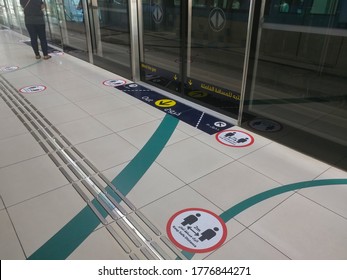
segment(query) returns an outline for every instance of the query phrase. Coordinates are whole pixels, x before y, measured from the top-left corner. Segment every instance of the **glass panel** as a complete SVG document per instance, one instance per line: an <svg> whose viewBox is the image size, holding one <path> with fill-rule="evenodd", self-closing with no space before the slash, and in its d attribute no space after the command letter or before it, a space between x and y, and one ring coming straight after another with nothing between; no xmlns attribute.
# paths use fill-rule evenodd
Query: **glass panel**
<svg viewBox="0 0 347 280"><path fill-rule="evenodd" d="M7 14L8 9L7 4L5 1L6 0L0 0L0 25L3 25L7 27L11 27L10 26L9 20Z"/></svg>
<svg viewBox="0 0 347 280"><path fill-rule="evenodd" d="M59 13L60 7L62 4L59 3L59 1L53 0L45 0L46 6L46 27L47 39L49 43L53 43L62 47L63 46L61 30L60 26L61 18L61 14Z"/></svg>
<svg viewBox="0 0 347 280"><path fill-rule="evenodd" d="M93 45L94 63L102 67L131 79L130 52L130 36L129 21L128 0L119 0L115 1L101 0L97 0L98 9L92 9L93 25L94 29L92 33L92 38L95 45Z"/></svg>
<svg viewBox="0 0 347 280"><path fill-rule="evenodd" d="M188 88L187 95L197 102L236 119L238 114L244 62L248 20L250 1L244 0L236 0L208 1L198 0L193 2L191 32L191 54L188 63L187 80Z"/></svg>
<svg viewBox="0 0 347 280"><path fill-rule="evenodd" d="M250 105L246 109L255 116L266 118L269 125L268 130L273 131L274 125L273 120L277 123L276 127L280 128L273 135L285 143L311 153L315 156L337 163L347 156L347 58L347 1L324 1L286 1L290 5L289 13L279 16L279 5L285 1L266 1L266 6L264 18L265 23L261 27L261 33L257 71L253 79L254 86L248 97ZM256 127L266 129L264 122L256 121Z"/></svg>
<svg viewBox="0 0 347 280"><path fill-rule="evenodd" d="M181 92L181 88L179 83L181 75L180 71L181 61L181 36L180 32L181 18L181 1L171 0L142 0L143 23L142 21L143 28L142 33L143 46L140 66L141 68L141 79L160 87L164 87L173 91Z"/></svg>
<svg viewBox="0 0 347 280"><path fill-rule="evenodd" d="M21 7L19 3L19 1L13 0L4 0L7 1L7 2L9 14L9 18L11 18L10 25L11 23L11 29L21 32L21 31L24 27L25 30L24 17L24 15Z"/></svg>
<svg viewBox="0 0 347 280"><path fill-rule="evenodd" d="M70 54L78 57L84 60L89 60L88 53L87 40L87 36L84 17L84 9L87 10L86 0L57 0L59 1L50 0L49 11L51 25L50 27L52 31L54 39L59 40L59 31L61 38L61 43L64 51Z"/></svg>

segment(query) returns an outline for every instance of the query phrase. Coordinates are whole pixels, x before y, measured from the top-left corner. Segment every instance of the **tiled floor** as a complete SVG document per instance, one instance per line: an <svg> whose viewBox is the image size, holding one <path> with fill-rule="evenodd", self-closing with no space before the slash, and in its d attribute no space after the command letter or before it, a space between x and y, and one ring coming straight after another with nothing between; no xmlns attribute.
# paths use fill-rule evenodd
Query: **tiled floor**
<svg viewBox="0 0 347 280"><path fill-rule="evenodd" d="M177 120L115 88L103 85L103 80L123 78L65 54L53 56L49 61L35 60L30 47L19 40L26 39L9 30L0 30L0 95L0 259L48 258L75 259L150 259L155 258L174 259L178 258L209 259L347 259L347 172L297 152L252 132L248 132L256 139L251 146L238 148L222 145L216 138L181 121L175 127ZM191 254L183 252L181 239L170 241L167 226L173 216L184 209L207 210L220 217L226 223L225 240L215 248L201 252L191 249ZM103 190L113 197L112 203L119 206L120 212L106 213L95 200L104 200ZM32 85L46 85L46 91L28 94L17 93L20 88ZM161 133L170 129L168 125L157 135L160 125L174 122L172 135L163 143ZM5 71L4 66L19 66L16 71ZM108 181L112 182L118 190L118 197ZM95 205L99 218L90 210ZM99 191L90 188L95 185L99 187ZM98 182L90 185L90 178ZM243 128L231 127L245 132ZM245 207L234 207L240 203ZM314 180L308 185L303 182ZM159 154L153 156L155 149Z"/></svg>

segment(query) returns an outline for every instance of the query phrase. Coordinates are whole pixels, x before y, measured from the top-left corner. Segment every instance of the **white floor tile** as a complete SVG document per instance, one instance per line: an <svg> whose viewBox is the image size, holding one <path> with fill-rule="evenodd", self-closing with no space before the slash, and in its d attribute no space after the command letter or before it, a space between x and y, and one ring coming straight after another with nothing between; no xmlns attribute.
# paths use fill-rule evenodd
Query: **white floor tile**
<svg viewBox="0 0 347 280"><path fill-rule="evenodd" d="M321 186L305 189L300 190L299 193L312 200L323 206L340 215L347 219L347 184L339 185L328 185L329 181L326 186ZM330 169L317 178L317 180L326 179L336 178L347 179L347 172L334 168L330 168Z"/></svg>
<svg viewBox="0 0 347 280"><path fill-rule="evenodd" d="M57 125L58 130L73 144L76 144L89 141L93 139L99 138L113 133L112 131L93 118L91 117L81 119L77 120L66 123L65 124Z"/></svg>
<svg viewBox="0 0 347 280"><path fill-rule="evenodd" d="M272 143L240 159L241 162L250 167L280 183L285 184L315 179L316 177L329 168L330 167L326 164L310 157L302 154L291 149L276 143Z"/></svg>
<svg viewBox="0 0 347 280"><path fill-rule="evenodd" d="M3 139L16 136L21 134L28 133L28 131L19 119L14 115L10 116L0 118L0 128L1 132L0 139Z"/></svg>
<svg viewBox="0 0 347 280"><path fill-rule="evenodd" d="M154 163L133 188L127 196L127 197L138 209L172 192L185 185L185 183L181 181L170 173L170 172L158 165L159 164ZM115 168L103 172L108 178L111 181L124 169L126 165L122 165Z"/></svg>
<svg viewBox="0 0 347 280"><path fill-rule="evenodd" d="M251 229L262 238L279 250L292 259L346 259L347 257L347 221L343 218L299 195L294 195L256 223L251 226Z"/></svg>
<svg viewBox="0 0 347 280"><path fill-rule="evenodd" d="M256 235L252 232L246 229L229 241L218 250L209 255L205 260L284 260L288 259L285 255Z"/></svg>
<svg viewBox="0 0 347 280"><path fill-rule="evenodd" d="M62 95L56 93L51 89L49 90L45 90L45 91L33 94L26 94L25 97L39 110L51 108L57 106L65 105L70 103L70 101Z"/></svg>
<svg viewBox="0 0 347 280"><path fill-rule="evenodd" d="M1 98L0 103L0 118L4 118L13 116L14 113L11 110L3 100Z"/></svg>
<svg viewBox="0 0 347 280"><path fill-rule="evenodd" d="M106 126L110 128L116 132L143 124L149 122L153 121L155 118L147 113L135 107L127 107L123 108L120 108L113 111L95 116L95 118Z"/></svg>
<svg viewBox="0 0 347 280"><path fill-rule="evenodd" d="M106 96L91 99L84 101L78 102L75 104L87 112L91 115L105 114L106 113L115 110L119 108L128 107L129 105L130 104L126 102L119 98L114 95L104 95Z"/></svg>
<svg viewBox="0 0 347 280"><path fill-rule="evenodd" d="M0 155L1 153L0 162L0 168L9 165L25 160L42 155L45 153L36 141L31 134L27 133L28 134L23 134L13 137L0 140Z"/></svg>
<svg viewBox="0 0 347 280"><path fill-rule="evenodd" d="M118 133L121 136L139 149L141 149L147 142L153 134L160 124L162 120L157 120L150 122L131 128L122 131ZM190 136L181 131L177 129L173 132L173 133L169 140L167 144L168 146L190 137Z"/></svg>
<svg viewBox="0 0 347 280"><path fill-rule="evenodd" d="M252 169L237 162L233 162L191 183L189 185L202 195L207 198L223 210L227 210L246 199L268 190L279 186L278 183L268 178ZM264 202L263 207L258 207L256 212L252 209L247 209L247 214L237 216L236 219L248 226L274 207L278 203L277 199L270 202Z"/></svg>
<svg viewBox="0 0 347 280"><path fill-rule="evenodd" d="M157 162L170 171L184 182L189 183L233 161L233 159L202 143L194 139L190 138L171 145L165 148L159 156Z"/></svg>
<svg viewBox="0 0 347 280"><path fill-rule="evenodd" d="M76 148L82 152L100 171L107 169L129 161L135 156L138 150L126 141L120 137L114 134L76 145Z"/></svg>
<svg viewBox="0 0 347 280"><path fill-rule="evenodd" d="M130 260L129 255L119 246L117 242L112 236L105 228L101 228L90 235L68 258L70 260Z"/></svg>
<svg viewBox="0 0 347 280"><path fill-rule="evenodd" d="M9 208L8 210L19 238L20 239L27 258L38 249L72 219L76 215L87 205L84 202L71 185L67 186L26 201L22 203Z"/></svg>
<svg viewBox="0 0 347 280"><path fill-rule="evenodd" d="M68 89L60 91L60 93L72 102L76 102L104 96L108 93L104 92L101 87L96 86L85 83L87 84L78 88Z"/></svg>
<svg viewBox="0 0 347 280"><path fill-rule="evenodd" d="M45 108L40 110L43 115L54 125L61 124L77 120L88 117L89 116L87 112L79 108L79 107L72 103L68 103L60 106L57 106L49 108Z"/></svg>
<svg viewBox="0 0 347 280"><path fill-rule="evenodd" d="M2 197L6 206L10 206L41 194L67 184L68 182L59 170L54 164L48 156L40 156L11 166L0 169L0 178L2 183L0 188Z"/></svg>
<svg viewBox="0 0 347 280"><path fill-rule="evenodd" d="M24 260L25 258L21 245L18 239L12 224L6 211L1 209L0 214L0 222L1 226L0 241L0 259L3 260Z"/></svg>

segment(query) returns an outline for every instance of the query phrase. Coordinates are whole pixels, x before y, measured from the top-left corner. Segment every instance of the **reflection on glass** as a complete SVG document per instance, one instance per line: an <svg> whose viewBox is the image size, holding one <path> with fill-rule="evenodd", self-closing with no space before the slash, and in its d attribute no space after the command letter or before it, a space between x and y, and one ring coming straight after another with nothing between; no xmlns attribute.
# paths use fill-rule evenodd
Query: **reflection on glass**
<svg viewBox="0 0 347 280"><path fill-rule="evenodd" d="M189 61L188 82L193 81L192 90L202 91L205 96L196 100L206 106L235 118L237 118L238 113L243 71L246 43L249 5L249 1L235 1L205 1L205 6L197 5L193 5L192 12L191 56Z"/></svg>
<svg viewBox="0 0 347 280"><path fill-rule="evenodd" d="M24 15L21 7L19 3L19 1L11 0L4 0L6 1L9 14L9 18L11 18L10 25L11 23L11 29L13 29L19 31L24 28L25 29L24 19Z"/></svg>
<svg viewBox="0 0 347 280"><path fill-rule="evenodd" d="M10 27L9 18L8 20L7 13L8 8L7 6L7 2L6 4L5 0L0 0L0 25L7 26L5 27Z"/></svg>
<svg viewBox="0 0 347 280"><path fill-rule="evenodd" d="M181 73L180 68L182 58L180 57L181 53L181 36L180 32L181 18L181 11L180 1L166 0L161 0L157 1L142 1L143 21L142 41L143 40L141 63L141 71L142 79L160 86L176 91L180 91L180 87L179 82Z"/></svg>
<svg viewBox="0 0 347 280"><path fill-rule="evenodd" d="M192 1L192 8L186 3L181 7L181 1L160 0L156 1L142 1L143 19L143 53L141 60L142 79L161 87L175 91L182 96L194 102L236 118L238 114L246 43L249 6L251 1L245 0L198 0ZM186 18L185 11L188 15L188 8L191 12L191 18Z"/></svg>
<svg viewBox="0 0 347 280"><path fill-rule="evenodd" d="M251 104L245 109L252 114L276 121L290 129L283 140L299 145L309 144L309 150L316 149L316 155L321 157L324 150L330 151L326 154L333 160L338 161L341 156L347 157L347 133L347 46L346 42L347 33L343 15L347 14L347 1L291 1L291 5L303 3L303 12L298 16L296 7L290 7L290 12L281 18L278 14L278 1L266 1L265 23L262 27L261 33L257 71L253 79L254 87L246 101ZM331 144L323 145L321 141L327 141ZM337 146L345 148L340 151Z"/></svg>
<svg viewBox="0 0 347 280"><path fill-rule="evenodd" d="M92 9L93 25L92 24L93 31L92 36L94 44L93 49L95 63L102 67L112 70L116 70L120 74L130 78L131 74L130 65L130 36L128 10L128 1L122 0L113 1L103 0L98 0L98 9ZM115 62L118 65L114 65Z"/></svg>

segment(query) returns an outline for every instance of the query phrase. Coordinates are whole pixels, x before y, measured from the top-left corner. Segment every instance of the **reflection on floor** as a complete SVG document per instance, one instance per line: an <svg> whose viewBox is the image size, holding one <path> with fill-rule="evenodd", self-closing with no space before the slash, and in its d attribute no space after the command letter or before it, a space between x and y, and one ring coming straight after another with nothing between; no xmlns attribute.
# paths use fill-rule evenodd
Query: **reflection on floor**
<svg viewBox="0 0 347 280"><path fill-rule="evenodd" d="M158 259L347 259L347 172L293 150L247 129L234 126L211 135L176 118L172 112L175 106L160 110L114 87L112 83L134 85L131 81L65 54L53 56L49 61L36 60L30 47L20 41L24 38L8 30L0 30L0 96L0 197L0 259ZM173 100L159 100L157 107L173 105ZM222 121L209 124L221 128Z"/></svg>

